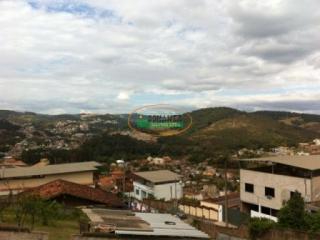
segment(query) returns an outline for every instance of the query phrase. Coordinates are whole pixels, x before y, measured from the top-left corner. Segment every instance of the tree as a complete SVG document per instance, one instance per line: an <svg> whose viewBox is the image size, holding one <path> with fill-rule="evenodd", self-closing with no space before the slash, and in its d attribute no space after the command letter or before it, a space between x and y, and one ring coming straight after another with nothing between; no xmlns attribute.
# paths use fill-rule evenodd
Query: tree
<svg viewBox="0 0 320 240"><path fill-rule="evenodd" d="M9 190L9 195L5 196L6 197L1 198L0 203L0 220L3 221L3 214L6 209L10 207L13 202L13 197L12 190L10 188L9 183L8 185L5 181L5 183L7 186Z"/></svg>
<svg viewBox="0 0 320 240"><path fill-rule="evenodd" d="M34 195L23 195L18 197L15 207L15 214L16 220L18 227L23 228L29 218L31 226L32 229L37 219L41 224L47 226L51 222L59 217L59 213L61 212L61 205L54 201L42 199L40 196Z"/></svg>
<svg viewBox="0 0 320 240"><path fill-rule="evenodd" d="M305 230L309 227L308 226L306 219L305 205L304 200L299 192L295 192L285 206L281 208L278 214L278 222L279 226L286 228L291 228L301 230Z"/></svg>
<svg viewBox="0 0 320 240"><path fill-rule="evenodd" d="M35 221L35 217L37 210L37 204L39 200L37 196L31 195L23 195L18 197L15 206L15 217L18 227L23 228L28 216L30 216L31 220L31 227L33 227Z"/></svg>
<svg viewBox="0 0 320 240"><path fill-rule="evenodd" d="M47 226L49 225L50 221L52 221L58 218L59 218L59 214L62 207L61 206L61 205L54 201L46 200L42 200L41 202L40 200L38 207L39 207L38 212L38 216L40 220L42 225Z"/></svg>

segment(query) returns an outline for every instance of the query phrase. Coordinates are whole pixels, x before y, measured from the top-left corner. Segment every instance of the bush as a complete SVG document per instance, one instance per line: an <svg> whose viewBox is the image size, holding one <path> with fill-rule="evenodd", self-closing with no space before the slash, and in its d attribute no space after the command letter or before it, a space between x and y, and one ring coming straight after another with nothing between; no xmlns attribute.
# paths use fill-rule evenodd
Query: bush
<svg viewBox="0 0 320 240"><path fill-rule="evenodd" d="M251 218L249 222L249 231L250 239L252 239L254 240L263 235L267 232L274 226L274 222L271 220L263 218Z"/></svg>
<svg viewBox="0 0 320 240"><path fill-rule="evenodd" d="M308 228L308 224L306 220L306 216L304 199L302 198L300 193L299 192L295 192L291 198L286 204L285 206L281 208L278 214L278 218L279 220L278 225L281 227L286 228L290 228L300 230L307 230Z"/></svg>

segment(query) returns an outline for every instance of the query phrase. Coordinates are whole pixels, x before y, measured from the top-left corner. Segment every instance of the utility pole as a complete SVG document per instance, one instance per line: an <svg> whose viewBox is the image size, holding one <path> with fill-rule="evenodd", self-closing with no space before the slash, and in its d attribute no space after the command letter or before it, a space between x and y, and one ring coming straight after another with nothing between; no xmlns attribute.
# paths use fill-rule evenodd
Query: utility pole
<svg viewBox="0 0 320 240"><path fill-rule="evenodd" d="M225 196L225 219L226 227L229 227L228 218L228 204L227 187L227 167L228 167L227 165L228 157L225 157L224 160L224 174Z"/></svg>

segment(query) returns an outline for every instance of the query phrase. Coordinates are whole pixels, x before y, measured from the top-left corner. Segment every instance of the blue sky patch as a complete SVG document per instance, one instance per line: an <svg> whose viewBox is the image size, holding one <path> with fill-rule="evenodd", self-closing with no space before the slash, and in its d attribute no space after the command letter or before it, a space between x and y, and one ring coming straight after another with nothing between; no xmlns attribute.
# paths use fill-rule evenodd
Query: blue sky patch
<svg viewBox="0 0 320 240"><path fill-rule="evenodd" d="M116 12L111 9L100 9L93 7L88 4L74 1L49 1L44 3L37 0L27 0L28 4L34 9L42 9L50 13L56 13L63 12L90 18L105 19L109 19L115 22L121 22L122 18L115 13Z"/></svg>

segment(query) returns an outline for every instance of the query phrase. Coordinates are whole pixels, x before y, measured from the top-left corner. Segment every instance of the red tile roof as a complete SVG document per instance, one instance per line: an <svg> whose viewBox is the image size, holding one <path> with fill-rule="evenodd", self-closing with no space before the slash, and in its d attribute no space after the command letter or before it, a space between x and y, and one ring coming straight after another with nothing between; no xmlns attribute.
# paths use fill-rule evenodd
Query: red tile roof
<svg viewBox="0 0 320 240"><path fill-rule="evenodd" d="M113 189L115 186L119 191L123 191L123 181L125 178L125 192L129 192L133 191L133 187L132 176L130 173L125 175L123 171L114 171L108 176L99 176L98 184L101 188L106 189Z"/></svg>
<svg viewBox="0 0 320 240"><path fill-rule="evenodd" d="M61 195L68 195L80 198L107 205L109 207L119 208L124 206L123 202L114 194L109 192L103 191L102 189L94 188L88 186L66 181L59 179L37 187L26 190L24 193L28 193L37 194L41 197L49 199L55 198Z"/></svg>

